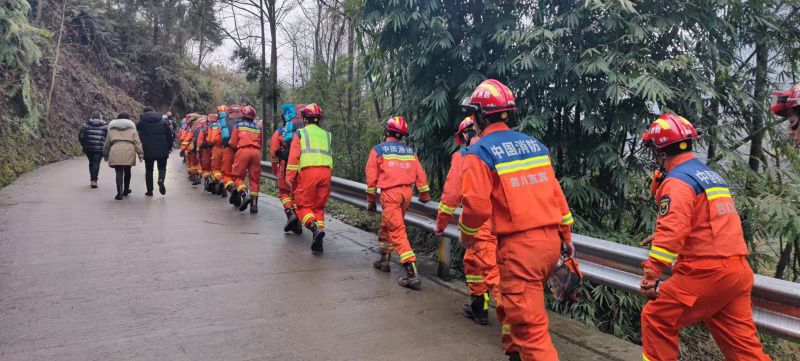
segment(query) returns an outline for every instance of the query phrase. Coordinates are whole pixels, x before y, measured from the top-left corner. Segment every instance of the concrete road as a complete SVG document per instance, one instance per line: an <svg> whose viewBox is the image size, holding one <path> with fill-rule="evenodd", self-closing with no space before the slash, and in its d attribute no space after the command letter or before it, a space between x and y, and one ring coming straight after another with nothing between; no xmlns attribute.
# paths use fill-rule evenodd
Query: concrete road
<svg viewBox="0 0 800 361"><path fill-rule="evenodd" d="M391 276L371 269L373 254L365 245L374 246L375 236L332 220L324 256L311 256L309 238L282 234L283 215L277 199L262 197L260 215L234 212L226 202L189 185L178 157L171 158L167 196L144 197L143 165L134 168L131 197L122 201L114 200L114 172L103 164L99 189L89 189L85 158L56 163L26 174L0 192L0 360L466 360L504 360L499 344L499 328L494 320L492 326L478 327L458 313L465 296L426 280L420 293L407 290L395 285L396 271ZM556 316L553 321L554 338L562 360L639 360L637 347Z"/></svg>

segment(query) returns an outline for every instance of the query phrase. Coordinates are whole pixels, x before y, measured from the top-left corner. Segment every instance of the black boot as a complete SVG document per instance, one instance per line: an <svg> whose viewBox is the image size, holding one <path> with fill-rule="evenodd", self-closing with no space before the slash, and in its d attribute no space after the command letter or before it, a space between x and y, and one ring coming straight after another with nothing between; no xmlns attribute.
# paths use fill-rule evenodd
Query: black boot
<svg viewBox="0 0 800 361"><path fill-rule="evenodd" d="M289 208L284 210L287 217L287 222L284 227L284 232L292 232L298 235L302 234L302 227L296 213L294 209Z"/></svg>
<svg viewBox="0 0 800 361"><path fill-rule="evenodd" d="M472 319L476 323L483 325L488 325L489 321L488 320L489 298L488 294L484 294L482 295L471 295L471 303L465 304L463 307L463 315L468 318Z"/></svg>
<svg viewBox="0 0 800 361"><path fill-rule="evenodd" d="M251 196L250 208L250 212L251 214L255 214L258 213L258 197L256 196L252 197Z"/></svg>
<svg viewBox="0 0 800 361"><path fill-rule="evenodd" d="M407 262L403 264L407 274L399 278L398 279L398 284L404 287L419 290L421 286L421 278L417 271L416 262Z"/></svg>
<svg viewBox="0 0 800 361"><path fill-rule="evenodd" d="M248 193L244 192L239 192L242 196L240 205L238 209L240 210L238 211L243 211L247 209L247 208L251 203L253 199Z"/></svg>
<svg viewBox="0 0 800 361"><path fill-rule="evenodd" d="M382 251L381 250L380 258L374 262L373 263L373 267L380 270L384 272L390 272L390 259L391 253L386 253Z"/></svg>
<svg viewBox="0 0 800 361"><path fill-rule="evenodd" d="M157 183L159 188L159 191L161 195L165 195L166 191L166 190L163 178L159 178Z"/></svg>
<svg viewBox="0 0 800 361"><path fill-rule="evenodd" d="M204 178L204 190L210 193L213 193L213 187L212 189L213 183L209 178Z"/></svg>
<svg viewBox="0 0 800 361"><path fill-rule="evenodd" d="M199 174L194 174L194 176L192 180L192 185L199 185L201 182L201 178Z"/></svg>
<svg viewBox="0 0 800 361"><path fill-rule="evenodd" d="M239 193L236 189L233 189L230 194L229 201L229 203L237 207L241 206L241 197Z"/></svg>
<svg viewBox="0 0 800 361"><path fill-rule="evenodd" d="M216 194L222 197L227 197L227 193L225 188L221 181L219 183L218 181L217 192Z"/></svg>
<svg viewBox="0 0 800 361"><path fill-rule="evenodd" d="M319 228L317 223L318 222L314 221L307 226L312 233L313 237L313 242L311 247L312 253L318 254L323 252L323 242L325 234L324 230Z"/></svg>
<svg viewBox="0 0 800 361"><path fill-rule="evenodd" d="M508 353L509 359L509 361L521 361L521 358L518 352L514 352L509 354Z"/></svg>

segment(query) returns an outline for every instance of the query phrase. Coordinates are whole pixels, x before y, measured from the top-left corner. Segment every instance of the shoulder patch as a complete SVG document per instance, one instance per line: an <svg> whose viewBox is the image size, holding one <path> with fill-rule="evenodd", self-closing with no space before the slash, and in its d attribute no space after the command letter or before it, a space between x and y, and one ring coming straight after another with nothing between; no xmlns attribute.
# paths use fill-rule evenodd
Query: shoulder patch
<svg viewBox="0 0 800 361"><path fill-rule="evenodd" d="M670 204L671 200L669 196L665 195L660 198L658 204L659 202L659 216L663 216L667 215L670 209Z"/></svg>

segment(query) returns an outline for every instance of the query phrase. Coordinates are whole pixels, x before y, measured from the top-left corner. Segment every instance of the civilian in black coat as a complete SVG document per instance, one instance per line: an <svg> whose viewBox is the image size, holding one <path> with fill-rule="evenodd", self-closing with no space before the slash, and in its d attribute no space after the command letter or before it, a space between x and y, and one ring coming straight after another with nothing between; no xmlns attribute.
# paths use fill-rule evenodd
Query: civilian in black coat
<svg viewBox="0 0 800 361"><path fill-rule="evenodd" d="M148 106L144 108L137 125L137 129L144 148L144 161L145 161L147 196L153 196L153 171L154 163L156 163L158 168L158 182L159 190L162 195L166 193L164 182L166 173L167 159L171 151L174 138L174 134L169 122L162 118L161 114L155 112L153 108Z"/></svg>
<svg viewBox="0 0 800 361"><path fill-rule="evenodd" d="M108 131L108 126L99 112L95 111L92 115L81 128L78 136L83 152L87 157L89 161L90 183L91 188L97 188L97 184L100 165L103 155L103 148Z"/></svg>

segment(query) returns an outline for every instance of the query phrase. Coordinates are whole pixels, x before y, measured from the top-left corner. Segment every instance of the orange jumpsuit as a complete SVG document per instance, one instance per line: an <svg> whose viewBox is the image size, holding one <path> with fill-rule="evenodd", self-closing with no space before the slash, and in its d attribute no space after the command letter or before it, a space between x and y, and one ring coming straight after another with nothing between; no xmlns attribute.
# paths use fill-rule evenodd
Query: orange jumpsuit
<svg viewBox="0 0 800 361"><path fill-rule="evenodd" d="M474 236L475 241L465 250L463 262L468 289L472 295L483 295L490 291L494 292L495 287L499 282L499 273L496 261L497 252L497 239L493 233L491 220L488 220ZM451 155L451 167L448 173L439 205L439 210L436 221L437 228L444 229L449 223L454 212L461 202L462 194L463 156L467 152L463 149ZM480 138L474 137L471 142L475 142ZM499 295L493 294L496 299Z"/></svg>
<svg viewBox="0 0 800 361"><path fill-rule="evenodd" d="M378 144L371 151L366 166L367 193L369 202L375 202L377 188L381 189L382 218L378 238L382 253L390 253L394 250L399 255L401 263L415 262L416 257L411 247L407 236L404 218L411 201L413 194L412 185L416 184L418 191L422 193L430 190L427 181L427 176L411 146L401 143L397 138L387 137L385 142Z"/></svg>
<svg viewBox="0 0 800 361"><path fill-rule="evenodd" d="M211 147L210 150L210 168L211 176L214 181L222 181L222 158L223 146L219 122L220 121L208 122L208 129L206 133L206 144Z"/></svg>
<svg viewBox="0 0 800 361"><path fill-rule="evenodd" d="M201 144L200 142L201 138L201 134L205 126L205 122L200 120L196 120L193 124L189 135L190 139L190 160L192 164L192 174L202 174Z"/></svg>
<svg viewBox="0 0 800 361"><path fill-rule="evenodd" d="M221 166L223 185L225 188L230 190L234 185L233 165L236 151L236 149L230 145L230 138L227 142L223 140L223 145ZM228 118L227 123L229 124L231 135L236 132L236 128L241 120L241 118Z"/></svg>
<svg viewBox="0 0 800 361"><path fill-rule="evenodd" d="M207 179L212 177L211 169L212 145L207 141L208 137L208 133L209 127L207 122L203 122L197 141L198 143L198 156L200 160L200 168L201 166L200 174L202 174L202 177Z"/></svg>
<svg viewBox="0 0 800 361"><path fill-rule="evenodd" d="M192 156L192 134L191 130L192 126L188 121L181 130L179 137L181 143L180 147L184 154L186 161L187 166L187 170L189 174L194 174L196 168L194 168L196 159Z"/></svg>
<svg viewBox="0 0 800 361"><path fill-rule="evenodd" d="M302 128L294 134L290 149L289 158L286 169L286 182L293 185L293 198L296 208L297 216L306 227L315 222L320 229L325 229L325 214L324 210L330 195L330 185L332 174L331 166L311 166L301 168L301 140ZM328 133L328 149L330 149L330 133Z"/></svg>
<svg viewBox="0 0 800 361"><path fill-rule="evenodd" d="M754 277L745 257L748 253L741 227L741 221L726 183L719 175L689 153L683 153L669 160L666 165L667 175L655 194L659 209L653 241L648 259L642 266L656 278L676 260L671 277L660 285L658 298L647 303L641 315L643 351L643 359L649 361L669 361L678 359L679 330L687 326L701 321L705 324L727 360L771 360L764 353L757 337L752 314L751 293Z"/></svg>
<svg viewBox="0 0 800 361"><path fill-rule="evenodd" d="M270 141L270 161L272 165L273 174L277 177L277 182L279 197L284 209L293 209L294 205L291 193L292 189L285 177L286 171L286 161L279 159L276 154L279 150L286 147L280 129L274 132Z"/></svg>
<svg viewBox="0 0 800 361"><path fill-rule="evenodd" d="M261 158L261 149L263 141L261 127L253 121L243 120L237 126L235 130L231 133L230 146L236 149L232 169L232 173L234 177L234 183L237 191L242 192L247 188L244 180L245 172L247 172L249 180L249 193L251 197L258 197L261 168L260 164Z"/></svg>
<svg viewBox="0 0 800 361"><path fill-rule="evenodd" d="M559 259L562 242L571 242L572 216L551 164L548 150L536 139L518 132L511 131L505 123L491 123L482 133L482 138L467 149L464 161L462 215L458 224L463 237L469 240L476 236L486 221L491 219L498 241L498 254L500 301L496 312L502 326L506 353L518 352L522 360L557 361L558 356L550 338L544 299L544 283Z"/></svg>

